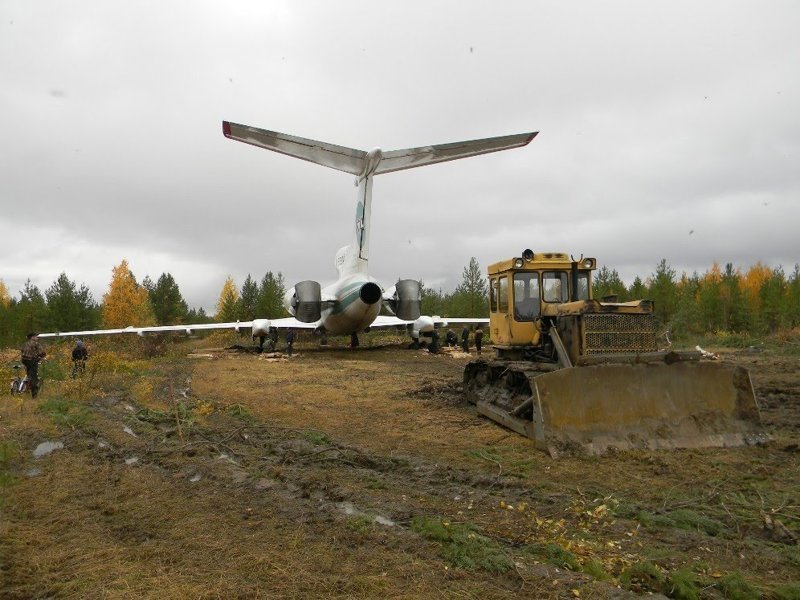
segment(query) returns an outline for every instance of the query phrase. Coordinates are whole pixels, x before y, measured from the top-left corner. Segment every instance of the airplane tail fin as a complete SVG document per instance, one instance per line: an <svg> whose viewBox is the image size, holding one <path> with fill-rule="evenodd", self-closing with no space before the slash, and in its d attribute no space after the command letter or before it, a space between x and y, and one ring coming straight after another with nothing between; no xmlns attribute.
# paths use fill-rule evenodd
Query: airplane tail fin
<svg viewBox="0 0 800 600"><path fill-rule="evenodd" d="M399 150L384 153L377 148L368 152L239 124L223 121L223 134L229 138L355 175L358 188L358 196L355 220L355 239L353 244L342 249L336 256L336 265L341 277L354 272L367 272L371 207L372 175L385 173L525 146L539 133L533 132Z"/></svg>

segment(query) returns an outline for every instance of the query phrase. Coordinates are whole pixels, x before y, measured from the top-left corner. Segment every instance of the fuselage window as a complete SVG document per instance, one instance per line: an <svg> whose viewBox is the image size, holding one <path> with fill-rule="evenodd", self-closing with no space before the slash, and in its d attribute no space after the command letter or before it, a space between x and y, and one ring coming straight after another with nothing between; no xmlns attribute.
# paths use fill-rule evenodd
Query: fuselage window
<svg viewBox="0 0 800 600"><path fill-rule="evenodd" d="M499 311L504 313L508 313L508 277L503 276L498 279L498 303Z"/></svg>
<svg viewBox="0 0 800 600"><path fill-rule="evenodd" d="M566 272L544 272L542 278L543 298L545 302L561 303L569 301L568 276Z"/></svg>
<svg viewBox="0 0 800 600"><path fill-rule="evenodd" d="M514 318L518 321L534 321L539 315L540 309L539 281L537 272L519 272L514 274Z"/></svg>

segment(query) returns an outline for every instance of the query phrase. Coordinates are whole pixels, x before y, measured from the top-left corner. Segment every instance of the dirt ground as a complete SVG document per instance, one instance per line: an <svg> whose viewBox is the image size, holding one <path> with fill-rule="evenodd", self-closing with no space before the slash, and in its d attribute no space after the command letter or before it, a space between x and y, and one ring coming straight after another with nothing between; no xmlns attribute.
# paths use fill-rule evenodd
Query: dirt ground
<svg viewBox="0 0 800 600"><path fill-rule="evenodd" d="M68 378L67 347L53 350L40 399L0 398L0 598L439 598L623 598L654 592L677 598L800 598L800 377L798 356L769 351L728 353L723 358L749 367L771 442L763 446L730 449L620 452L601 457L552 458L534 449L531 442L479 416L462 397L461 373L469 358L461 353L433 355L394 343L356 349L302 347L292 359L212 348L192 340L169 346L165 355L140 359L138 349L97 348L82 379ZM16 353L7 351L0 364L12 365Z"/></svg>

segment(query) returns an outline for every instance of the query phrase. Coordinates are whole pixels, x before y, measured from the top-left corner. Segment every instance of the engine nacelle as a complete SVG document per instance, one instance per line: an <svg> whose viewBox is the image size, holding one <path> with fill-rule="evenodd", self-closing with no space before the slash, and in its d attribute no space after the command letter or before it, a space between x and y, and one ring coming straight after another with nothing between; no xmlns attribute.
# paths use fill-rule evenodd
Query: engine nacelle
<svg viewBox="0 0 800 600"><path fill-rule="evenodd" d="M312 323L318 321L321 316L321 287L319 283L311 280L307 280L298 283L292 288L287 291L284 303L288 311L299 321L306 323Z"/></svg>
<svg viewBox="0 0 800 600"><path fill-rule="evenodd" d="M399 319L408 320L415 320L419 318L421 313L421 287L418 281L409 279L398 281L393 287L388 290L385 296L387 304L392 311Z"/></svg>
<svg viewBox="0 0 800 600"><path fill-rule="evenodd" d="M254 319L251 326L253 338L262 336L264 337L268 336L271 324L270 319Z"/></svg>

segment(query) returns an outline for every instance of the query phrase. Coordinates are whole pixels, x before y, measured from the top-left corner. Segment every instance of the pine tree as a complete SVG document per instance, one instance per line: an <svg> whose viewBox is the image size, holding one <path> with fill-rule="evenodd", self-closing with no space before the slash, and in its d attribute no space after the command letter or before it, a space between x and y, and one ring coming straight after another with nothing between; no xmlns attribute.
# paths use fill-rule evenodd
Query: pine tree
<svg viewBox="0 0 800 600"><path fill-rule="evenodd" d="M244 320L252 320L257 317L257 313L259 294L259 286L252 278L250 274L248 274L242 286L240 300L240 318Z"/></svg>
<svg viewBox="0 0 800 600"><path fill-rule="evenodd" d="M279 271L275 276L271 271L265 274L259 287L255 313L256 317L261 318L274 318L284 316L286 312L283 302L286 291L283 276Z"/></svg>
<svg viewBox="0 0 800 600"><path fill-rule="evenodd" d="M49 318L48 328L56 331L85 330L95 328L99 323L99 310L88 287L82 284L78 289L63 271L52 286L45 291L47 302Z"/></svg>
<svg viewBox="0 0 800 600"><path fill-rule="evenodd" d="M15 309L15 319L18 325L24 330L28 332L38 332L45 328L47 320L47 308L45 300L38 287L32 284L29 278L20 294L21 298L16 304Z"/></svg>
<svg viewBox="0 0 800 600"><path fill-rule="evenodd" d="M733 267L732 263L727 263L720 282L724 330L730 332L742 332L749 331L753 316L749 303L745 298L746 292L743 291L742 278L738 270Z"/></svg>
<svg viewBox="0 0 800 600"><path fill-rule="evenodd" d="M655 272L651 276L649 287L649 295L654 303L654 311L657 317L664 326L669 325L675 312L677 296L677 289L675 277L676 273L668 264L664 257L659 263Z"/></svg>
<svg viewBox="0 0 800 600"><path fill-rule="evenodd" d="M464 268L462 274L462 281L457 287L453 295L451 305L455 314L448 316L477 317L483 317L488 315L488 284L475 257L471 257L469 265Z"/></svg>
<svg viewBox="0 0 800 600"><path fill-rule="evenodd" d="M626 301L628 294L627 290L616 269L610 269L606 266L604 266L596 272L593 284L593 295L595 299L601 300L605 297L611 296L616 297L619 302Z"/></svg>
<svg viewBox="0 0 800 600"><path fill-rule="evenodd" d="M127 260L123 259L121 263L112 269L112 278L110 282L108 292L103 296L102 315L103 326L107 328L123 328L129 326L145 326L150 325L155 321L149 300L148 291L137 283L135 278L128 265Z"/></svg>
<svg viewBox="0 0 800 600"><path fill-rule="evenodd" d="M715 332L725 330L727 319L723 304L722 273L718 263L714 262L710 270L705 273L700 279L697 294L697 300L701 332Z"/></svg>
<svg viewBox="0 0 800 600"><path fill-rule="evenodd" d="M421 285L421 314L431 316L435 315L440 316L451 316L447 307L447 298L441 289L435 290L432 288L427 288Z"/></svg>
<svg viewBox="0 0 800 600"><path fill-rule="evenodd" d="M677 283L676 300L676 307L672 325L675 332L701 333L704 329L702 323L700 308L698 301L700 290L700 277L696 272L690 277L684 272Z"/></svg>
<svg viewBox="0 0 800 600"><path fill-rule="evenodd" d="M238 320L240 307L239 296L235 283L232 277L228 276L220 293L216 308L216 313L215 320L218 322L232 322Z"/></svg>
<svg viewBox="0 0 800 600"><path fill-rule="evenodd" d="M787 294L787 282L782 267L772 270L771 276L764 281L760 289L759 294L761 305L761 314L759 324L759 329L764 332L769 333L773 333L782 327L787 320L786 300Z"/></svg>
<svg viewBox="0 0 800 600"><path fill-rule="evenodd" d="M800 264L795 264L794 270L789 280L787 294L787 318L789 327L794 328L800 326Z"/></svg>
<svg viewBox="0 0 800 600"><path fill-rule="evenodd" d="M633 300L639 300L648 299L648 292L647 288L640 277L636 276L633 282L627 292L627 297Z"/></svg>
<svg viewBox="0 0 800 600"><path fill-rule="evenodd" d="M142 285L147 290L157 325L174 325L187 322L188 307L180 292L178 285L170 273L162 273L157 282L153 284L149 277L145 277Z"/></svg>

